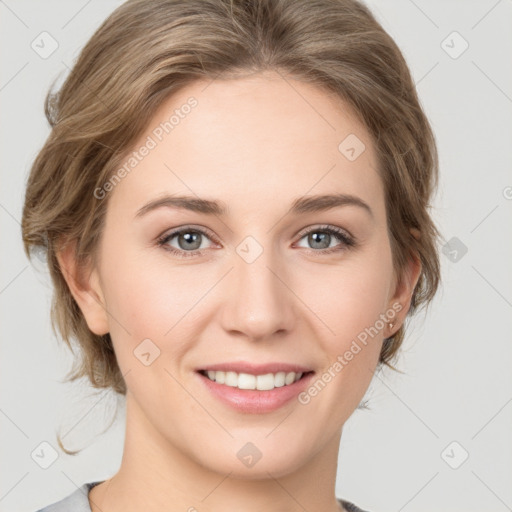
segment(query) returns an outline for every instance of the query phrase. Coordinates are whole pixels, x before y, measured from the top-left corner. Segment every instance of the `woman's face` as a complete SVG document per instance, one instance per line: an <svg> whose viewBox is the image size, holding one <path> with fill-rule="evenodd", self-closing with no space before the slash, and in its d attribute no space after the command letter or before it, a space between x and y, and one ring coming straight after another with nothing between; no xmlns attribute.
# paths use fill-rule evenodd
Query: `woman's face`
<svg viewBox="0 0 512 512"><path fill-rule="evenodd" d="M401 322L416 279L408 286L396 288L387 229L383 186L377 172L376 154L367 130L339 100L312 86L270 73L229 81L196 82L164 102L126 160L125 172L96 194L109 202L99 253L100 259L89 283L98 300L80 304L91 329L98 334L110 332L118 361L127 385L128 419L139 425L139 437L149 438L164 451L175 450L208 469L249 478L285 474L311 461L338 442L342 426L363 398L376 366L384 337L392 334L385 321ZM210 381L198 370L227 368L227 364L274 365L270 373L276 373L284 365L297 365L310 372L290 390L279 379L242 377L240 382L275 387L273 391L243 390ZM268 374L268 369L240 368L250 375Z"/></svg>

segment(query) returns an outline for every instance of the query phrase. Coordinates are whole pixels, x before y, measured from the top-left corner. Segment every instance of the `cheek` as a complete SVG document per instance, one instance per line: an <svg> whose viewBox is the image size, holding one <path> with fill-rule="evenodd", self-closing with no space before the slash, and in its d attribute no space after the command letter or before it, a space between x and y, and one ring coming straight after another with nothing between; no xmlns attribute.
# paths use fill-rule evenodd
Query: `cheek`
<svg viewBox="0 0 512 512"><path fill-rule="evenodd" d="M189 286L184 285L178 279L164 280L152 267L135 265L133 269L126 258L112 273L109 283L110 287L108 297L110 334L118 363L129 390L142 402L152 403L153 410L159 410L163 403L169 400L168 396L159 396L163 389L173 389L177 396L182 396L167 372L180 365L187 350L188 337L193 330L189 320L194 316L186 313L191 309L198 299Z"/></svg>
<svg viewBox="0 0 512 512"><path fill-rule="evenodd" d="M315 387L326 391L320 391L325 400L324 404L335 403L339 405L336 413L341 424L346 420L346 415L352 412L361 401L372 379L382 349L384 322L380 316L386 311L392 273L392 263L389 249L385 244L377 248L360 253L359 257L354 256L343 265L332 268L328 275L317 274L312 281L322 285L313 296L316 306L311 307L329 328L324 335L318 338L327 357L323 370L318 376L320 381ZM312 394L317 393L316 389L312 389ZM321 407L320 400L316 407ZM311 397L305 396L306 401Z"/></svg>
<svg viewBox="0 0 512 512"><path fill-rule="evenodd" d="M232 296L217 289L215 301L202 301L205 295L224 273L225 269L208 263L194 265L177 263L158 251L164 251L156 248L140 250L124 242L128 238L117 231L104 238L107 242L103 248L101 269L112 337L115 345L129 354L146 338L153 340L161 350L171 350L176 357L181 344L175 340L187 339L193 331L192 325L200 326L214 309L224 306L218 298ZM297 315L306 316L314 337L331 359L347 351L353 340L364 335L365 329L371 328L385 310L391 271L390 246L382 242L349 254L339 261L327 260L323 263L305 260L294 260L284 271L283 279L293 292L289 298ZM358 356L358 361L375 360L381 333L377 336L367 338L375 342L366 347L377 347L372 350L364 350ZM231 286L227 281L218 286ZM172 339L176 341L171 345L167 342Z"/></svg>
<svg viewBox="0 0 512 512"><path fill-rule="evenodd" d="M179 329L181 324L186 324L190 318L184 318L187 312L192 313L193 308L204 293L201 289L201 284L195 281L193 271L181 268L169 269L159 269L157 264L146 262L129 261L126 257L122 264L116 266L109 278L107 299L109 310L116 319L125 326L127 331L135 338L142 336L162 340L169 331ZM118 330L117 326L111 326Z"/></svg>
<svg viewBox="0 0 512 512"><path fill-rule="evenodd" d="M300 289L299 295L310 309L315 312L325 333L324 340L331 340L330 346L335 349L341 349L361 332L375 325L381 315L386 309L392 275L391 255L385 243L381 248L352 254L339 264L326 266L319 265L315 267L303 268L301 274L296 276L296 287ZM376 324L382 330L382 320Z"/></svg>
<svg viewBox="0 0 512 512"><path fill-rule="evenodd" d="M310 404L319 415L329 416L336 425L343 424L363 398L373 377L382 347L384 323L381 316L386 310L391 268L390 261L384 258L362 258L358 261L332 271L328 277L319 273L315 276L308 276L310 284L315 283L315 292L308 295L309 306L322 321L316 321L315 325L321 326L323 333L316 338L326 356L324 364L310 388L306 390L301 403Z"/></svg>
<svg viewBox="0 0 512 512"><path fill-rule="evenodd" d="M129 370L130 375L127 381L136 382L136 387L145 382L147 386L158 386L157 380L162 377L162 369L179 366L198 330L204 324L207 313L204 308L206 303L202 298L215 282L215 276L203 273L200 277L196 266L175 264L155 249L138 250L127 247L121 250L119 244L110 254L123 254L122 258L106 256L102 261L102 274L104 278L105 298L108 306L110 332L117 359L124 375ZM150 366L144 366L144 356L149 353ZM109 248L105 245L103 254L107 255ZM114 248L115 243L109 245Z"/></svg>

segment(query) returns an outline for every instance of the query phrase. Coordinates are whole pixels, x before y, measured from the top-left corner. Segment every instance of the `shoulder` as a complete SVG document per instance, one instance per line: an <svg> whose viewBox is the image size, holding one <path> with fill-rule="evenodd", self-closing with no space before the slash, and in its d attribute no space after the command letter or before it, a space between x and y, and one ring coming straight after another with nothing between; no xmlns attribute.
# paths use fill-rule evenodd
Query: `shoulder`
<svg viewBox="0 0 512 512"><path fill-rule="evenodd" d="M72 510L74 512L91 512L88 496L90 489L101 482L97 481L95 482L85 483L68 496L35 512L68 512Z"/></svg>
<svg viewBox="0 0 512 512"><path fill-rule="evenodd" d="M369 512L362 509L361 509L354 504L348 501L342 499L338 499L338 500L343 506L347 512Z"/></svg>

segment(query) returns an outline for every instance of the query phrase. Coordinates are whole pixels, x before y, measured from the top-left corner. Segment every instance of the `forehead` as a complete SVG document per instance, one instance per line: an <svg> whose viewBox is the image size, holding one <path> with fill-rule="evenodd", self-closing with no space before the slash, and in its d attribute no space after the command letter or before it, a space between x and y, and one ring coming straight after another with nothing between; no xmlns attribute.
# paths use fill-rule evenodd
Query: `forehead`
<svg viewBox="0 0 512 512"><path fill-rule="evenodd" d="M136 209L144 201L165 194L184 194L219 199L229 204L261 209L264 205L289 203L288 199L310 194L343 193L358 195L378 211L383 209L383 195L373 143L368 132L350 108L338 97L314 86L272 73L266 73L240 79L197 81L180 90L161 104L142 135L131 150L139 153L128 174L115 188L113 201L130 201ZM123 164L130 158L131 152L126 155ZM143 145L151 149L142 152Z"/></svg>

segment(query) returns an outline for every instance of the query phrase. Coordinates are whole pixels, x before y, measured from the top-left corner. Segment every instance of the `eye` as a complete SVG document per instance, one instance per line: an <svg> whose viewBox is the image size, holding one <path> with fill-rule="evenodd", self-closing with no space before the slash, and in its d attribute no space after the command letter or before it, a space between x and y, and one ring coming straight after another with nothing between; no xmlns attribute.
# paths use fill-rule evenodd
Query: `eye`
<svg viewBox="0 0 512 512"><path fill-rule="evenodd" d="M313 228L305 232L301 233L301 240L307 237L307 242L311 245L313 249L319 249L313 252L320 252L323 254L328 254L340 251L345 250L356 245L355 239L345 231L335 226L325 225ZM333 246L330 245L332 241L336 239L342 243Z"/></svg>
<svg viewBox="0 0 512 512"><path fill-rule="evenodd" d="M214 237L203 229L187 227L167 233L158 239L158 245L163 247L166 250L179 257L188 257L199 256L202 254L201 247L202 244L201 237L212 238ZM179 248L172 247L170 243L175 238Z"/></svg>
<svg viewBox="0 0 512 512"><path fill-rule="evenodd" d="M214 240L218 243L213 235L203 229L189 226L165 234L158 239L157 243L167 251L179 257L192 257L201 256L205 248L202 243L203 238ZM355 239L345 231L335 226L326 225L316 227L300 234L301 240L307 237L307 242L312 245L312 251L322 254L328 254L345 250L356 245ZM337 240L341 242L334 246L330 246L333 240ZM175 238L178 247L172 246L171 243Z"/></svg>

